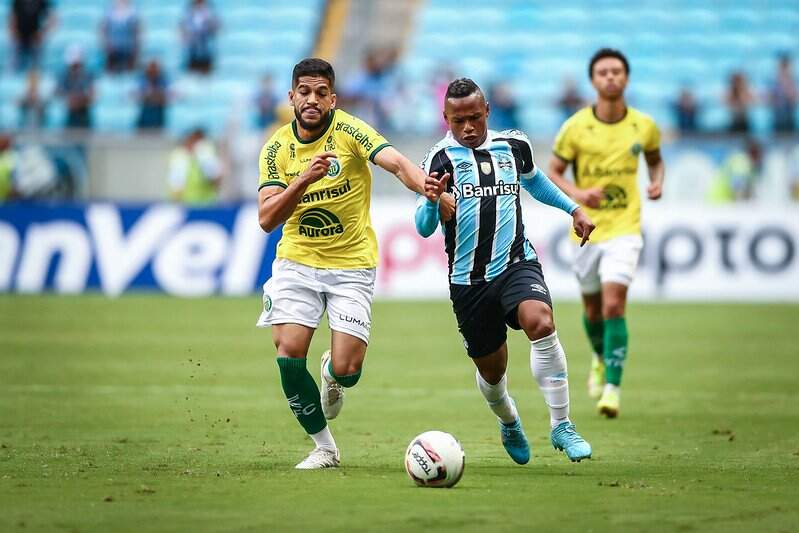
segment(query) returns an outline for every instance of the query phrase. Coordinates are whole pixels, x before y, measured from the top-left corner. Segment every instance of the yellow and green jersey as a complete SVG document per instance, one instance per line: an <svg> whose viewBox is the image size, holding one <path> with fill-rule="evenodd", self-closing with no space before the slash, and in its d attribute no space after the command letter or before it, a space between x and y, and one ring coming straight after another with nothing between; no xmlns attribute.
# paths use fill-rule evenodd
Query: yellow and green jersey
<svg viewBox="0 0 799 533"><path fill-rule="evenodd" d="M306 141L299 139L295 120L278 129L262 148L259 160L260 176L258 189L268 186L286 187L307 169L312 158L319 153L330 151L336 154L326 176L308 187L294 211L283 226L283 234L277 248L277 256L317 268L341 269L352 268L371 268L377 265L377 240L370 221L371 173L368 163L389 143L369 125L341 110L333 110L328 124L316 139Z"/></svg>
<svg viewBox="0 0 799 533"><path fill-rule="evenodd" d="M660 133L652 118L629 106L623 119L613 123L606 123L596 117L593 107L586 107L577 112L563 124L555 140L553 150L555 155L564 161L572 163L575 182L580 189L598 187L603 190L604 197L598 209L583 207L596 225L596 229L591 235L591 242L600 242L619 236L641 233L640 215L641 203L637 181L638 165L641 152L651 152L657 150L660 144ZM573 239L580 241L578 237L572 235Z"/></svg>

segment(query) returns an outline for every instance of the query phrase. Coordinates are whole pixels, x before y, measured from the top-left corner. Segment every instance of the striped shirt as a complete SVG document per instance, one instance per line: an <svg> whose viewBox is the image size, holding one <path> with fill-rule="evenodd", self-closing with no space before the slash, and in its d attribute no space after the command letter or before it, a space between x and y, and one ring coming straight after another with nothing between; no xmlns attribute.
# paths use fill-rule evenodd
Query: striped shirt
<svg viewBox="0 0 799 533"><path fill-rule="evenodd" d="M489 129L485 143L474 149L459 144L450 132L430 150L420 165L426 173L437 172L441 175L448 172L451 176L446 189L456 199L456 215L444 224L445 246L448 257L450 283L457 285L473 285L487 282L499 276L510 265L522 260L537 259L537 254L525 236L519 192L522 178L529 178L537 174L531 143L525 134L518 130L494 131Z"/></svg>

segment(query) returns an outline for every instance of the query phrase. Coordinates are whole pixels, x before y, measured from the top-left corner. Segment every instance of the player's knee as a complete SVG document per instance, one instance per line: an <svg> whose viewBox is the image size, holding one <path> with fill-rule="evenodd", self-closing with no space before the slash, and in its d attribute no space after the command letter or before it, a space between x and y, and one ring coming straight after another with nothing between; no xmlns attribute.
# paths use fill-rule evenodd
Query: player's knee
<svg viewBox="0 0 799 533"><path fill-rule="evenodd" d="M625 305L623 301L610 301L603 305L602 314L602 318L607 319L622 317L624 316L625 309Z"/></svg>
<svg viewBox="0 0 799 533"><path fill-rule="evenodd" d="M555 331L554 320L551 309L547 305L543 303L533 312L520 313L519 320L520 325L527 335L529 339L534 340L548 336Z"/></svg>
<svg viewBox="0 0 799 533"><path fill-rule="evenodd" d="M333 360L333 371L336 376L349 376L359 374L362 369L362 361L354 360L349 361L343 360Z"/></svg>
<svg viewBox="0 0 799 533"><path fill-rule="evenodd" d="M603 320L603 314L601 306L586 306L584 310L587 320L591 322L599 322Z"/></svg>
<svg viewBox="0 0 799 533"><path fill-rule="evenodd" d="M276 350L277 357L305 358L307 356L306 349L303 343L297 342L292 342L291 340L275 339L274 343Z"/></svg>

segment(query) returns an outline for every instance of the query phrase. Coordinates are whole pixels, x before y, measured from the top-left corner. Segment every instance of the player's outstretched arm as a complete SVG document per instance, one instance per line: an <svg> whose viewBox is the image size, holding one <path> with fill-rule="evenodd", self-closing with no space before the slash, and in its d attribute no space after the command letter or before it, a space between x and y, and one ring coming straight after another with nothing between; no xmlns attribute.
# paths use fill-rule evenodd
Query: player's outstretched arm
<svg viewBox="0 0 799 533"><path fill-rule="evenodd" d="M329 159L336 158L335 154L331 152L325 152L315 156L311 161L308 168L285 188L278 186L269 186L262 188L259 192L259 223L264 232L271 232L291 216L308 186L325 176L331 163Z"/></svg>
<svg viewBox="0 0 799 533"><path fill-rule="evenodd" d="M665 165L661 156L659 149L653 151L644 153L647 165L650 183L647 189L648 198L652 200L656 200L660 198L662 194L662 189L665 176Z"/></svg>
<svg viewBox="0 0 799 533"><path fill-rule="evenodd" d="M374 162L383 169L393 174L409 189L420 194L425 194L424 187L426 176L422 170L392 146L388 146L375 155Z"/></svg>
<svg viewBox="0 0 799 533"><path fill-rule="evenodd" d="M521 177L521 186L537 200L543 203L557 208L572 214L578 205L549 179L540 169L536 169L533 174Z"/></svg>
<svg viewBox="0 0 799 533"><path fill-rule="evenodd" d="M581 238L581 242L580 246L582 246L588 241L589 237L595 226L590 219L579 206L552 182L540 169L536 169L535 173L528 177L522 177L521 181L522 187L530 193L534 198L543 203L560 209L572 215L573 221L573 227L576 235Z"/></svg>

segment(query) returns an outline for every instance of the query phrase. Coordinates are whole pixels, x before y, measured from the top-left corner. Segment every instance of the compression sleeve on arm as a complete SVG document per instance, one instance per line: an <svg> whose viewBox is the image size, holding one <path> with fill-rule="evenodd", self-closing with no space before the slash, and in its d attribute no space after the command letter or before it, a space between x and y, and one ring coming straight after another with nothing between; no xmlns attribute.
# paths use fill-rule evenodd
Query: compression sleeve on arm
<svg viewBox="0 0 799 533"><path fill-rule="evenodd" d="M528 177L521 177L521 186L537 200L547 205L553 206L566 212L572 214L579 206L553 183L541 170L537 168L535 173Z"/></svg>
<svg viewBox="0 0 799 533"><path fill-rule="evenodd" d="M431 203L425 196L418 195L415 214L415 224L417 232L422 236L426 238L433 234L438 225L440 220L438 203Z"/></svg>

